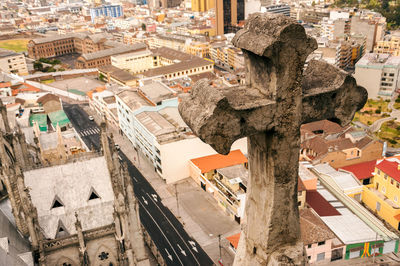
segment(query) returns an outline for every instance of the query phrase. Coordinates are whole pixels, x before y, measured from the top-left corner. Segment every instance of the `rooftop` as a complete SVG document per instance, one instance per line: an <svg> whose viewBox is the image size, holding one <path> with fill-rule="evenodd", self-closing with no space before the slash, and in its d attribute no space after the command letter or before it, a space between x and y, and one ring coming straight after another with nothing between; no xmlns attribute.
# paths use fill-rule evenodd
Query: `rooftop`
<svg viewBox="0 0 400 266"><path fill-rule="evenodd" d="M339 169L341 169L352 173L356 176L358 180L361 180L373 177L373 173L376 165L376 160L372 160L372 161L365 162L357 164L346 166Z"/></svg>
<svg viewBox="0 0 400 266"><path fill-rule="evenodd" d="M117 97L125 104L129 107L131 111L134 111L138 109L143 106L151 106L151 104L142 97L137 91L131 90L124 90L118 93L117 92Z"/></svg>
<svg viewBox="0 0 400 266"><path fill-rule="evenodd" d="M54 239L56 234L60 220L69 234L75 234L75 212L77 212L82 225L82 230L88 230L111 224L113 221L113 203L114 195L112 190L109 171L104 157L97 157L87 160L76 161L71 163L32 170L24 173L26 186L30 188L30 193L33 204L37 209L39 220L39 224L46 238ZM92 189L98 194L99 199L89 200ZM56 198L62 203L61 207L52 207Z"/></svg>
<svg viewBox="0 0 400 266"><path fill-rule="evenodd" d="M376 167L380 170L382 171L389 176L394 179L398 182L400 182L400 161L399 159L395 157L391 157L383 160L378 160L377 163Z"/></svg>
<svg viewBox="0 0 400 266"><path fill-rule="evenodd" d="M227 178L232 185L240 182L247 186L249 176L249 172L247 168L242 164L236 164L238 165L234 165L218 169L216 170L221 174L226 178Z"/></svg>
<svg viewBox="0 0 400 266"><path fill-rule="evenodd" d="M247 159L240 150L233 150L235 151L231 151L228 155L224 155L218 154L201 157L193 159L191 159L191 162L201 170L201 173L206 173L210 171L240 164L246 163Z"/></svg>
<svg viewBox="0 0 400 266"><path fill-rule="evenodd" d="M202 58L194 58L192 59L173 64L156 68L148 70L143 73L143 75L147 77L151 77L163 75L191 69L205 66L209 65L213 65L213 62L207 60ZM187 73L188 76L191 73Z"/></svg>
<svg viewBox="0 0 400 266"><path fill-rule="evenodd" d="M301 210L300 211L300 220L301 238L304 245L312 244L332 239L334 239L336 236L312 210L313 209L306 208Z"/></svg>
<svg viewBox="0 0 400 266"><path fill-rule="evenodd" d="M99 69L100 72L103 72L110 75L112 79L113 78L116 79L122 82L128 82L137 79L136 77L127 71L119 68L115 66L111 65L107 65L105 66L100 66Z"/></svg>
<svg viewBox="0 0 400 266"><path fill-rule="evenodd" d="M22 54L14 52L14 51L7 50L2 48L0 48L0 58L8 57L11 56L15 56L22 55Z"/></svg>
<svg viewBox="0 0 400 266"><path fill-rule="evenodd" d="M356 67L369 67L373 68L392 67L398 67L400 64L400 56L393 56L389 54L385 54L367 53L356 63Z"/></svg>
<svg viewBox="0 0 400 266"><path fill-rule="evenodd" d="M163 100L168 99L175 97L176 92L171 89L167 86L161 82L157 81L150 83L138 88L139 91L143 93L143 95L156 105Z"/></svg>
<svg viewBox="0 0 400 266"><path fill-rule="evenodd" d="M324 174L331 177L340 188L344 191L354 189L356 188L361 189L362 185L350 174L346 172L337 171L328 164L324 163L325 164L318 164L313 168L321 174Z"/></svg>
<svg viewBox="0 0 400 266"><path fill-rule="evenodd" d="M321 218L324 222L335 234L344 244L364 243L383 239L379 235L364 222L334 196L326 189L322 186L318 186L317 190L319 194L323 197L325 201L329 201L331 205L333 205L337 212L339 212L339 215L323 216Z"/></svg>
<svg viewBox="0 0 400 266"><path fill-rule="evenodd" d="M121 54L133 51L144 49L148 48L147 47L144 43L134 43L136 44L129 45L125 45L121 44L117 47L115 47L95 52L86 54L82 54L81 57L88 61L100 58L114 55L119 54Z"/></svg>

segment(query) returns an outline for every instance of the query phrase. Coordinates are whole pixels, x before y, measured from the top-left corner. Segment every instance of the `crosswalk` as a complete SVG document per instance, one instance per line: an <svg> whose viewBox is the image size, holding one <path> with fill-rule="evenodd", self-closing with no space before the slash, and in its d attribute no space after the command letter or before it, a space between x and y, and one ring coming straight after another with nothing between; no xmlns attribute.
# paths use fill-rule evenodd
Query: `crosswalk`
<svg viewBox="0 0 400 266"><path fill-rule="evenodd" d="M98 127L93 127L85 129L84 129L78 132L80 136L85 137L83 136L88 136L92 135L97 134L101 131L100 130Z"/></svg>

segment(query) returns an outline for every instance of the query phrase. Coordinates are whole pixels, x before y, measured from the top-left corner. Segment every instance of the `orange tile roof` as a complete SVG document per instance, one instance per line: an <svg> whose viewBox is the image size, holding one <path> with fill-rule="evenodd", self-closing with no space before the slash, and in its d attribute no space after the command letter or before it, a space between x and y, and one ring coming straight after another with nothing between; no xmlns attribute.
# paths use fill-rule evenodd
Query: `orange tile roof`
<svg viewBox="0 0 400 266"><path fill-rule="evenodd" d="M240 237L240 233L238 233L236 234L225 238L233 245L233 246L236 250L237 248Z"/></svg>
<svg viewBox="0 0 400 266"><path fill-rule="evenodd" d="M40 89L36 87L26 83L22 83L19 87L18 85L19 88L15 89L12 90L12 96L15 96L21 92L33 91L34 92L40 92Z"/></svg>
<svg viewBox="0 0 400 266"><path fill-rule="evenodd" d="M246 163L247 159L240 150L233 150L235 151L231 151L228 155L223 155L219 154L202 157L193 159L191 159L192 163L196 165L201 171L201 173L206 173L212 170L223 168L240 164Z"/></svg>
<svg viewBox="0 0 400 266"><path fill-rule="evenodd" d="M394 218L399 221L400 221L400 214L396 215L395 214Z"/></svg>
<svg viewBox="0 0 400 266"><path fill-rule="evenodd" d="M92 98L93 93L97 92L101 92L105 90L106 89L105 86L100 86L102 87L97 87L92 90L88 92L87 93L88 96L91 100Z"/></svg>
<svg viewBox="0 0 400 266"><path fill-rule="evenodd" d="M11 83L9 82L3 82L5 83L0 83L0 88L4 88L12 86L11 85Z"/></svg>

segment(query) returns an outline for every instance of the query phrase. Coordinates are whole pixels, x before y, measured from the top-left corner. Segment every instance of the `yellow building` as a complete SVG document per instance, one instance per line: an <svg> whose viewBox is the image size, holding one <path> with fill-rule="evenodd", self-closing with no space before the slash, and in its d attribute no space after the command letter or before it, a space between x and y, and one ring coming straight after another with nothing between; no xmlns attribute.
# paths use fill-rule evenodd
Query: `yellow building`
<svg viewBox="0 0 400 266"><path fill-rule="evenodd" d="M391 157L377 162L374 173L373 183L364 187L363 190L362 201L379 216L396 229L400 231L400 207L399 203L400 195L400 157Z"/></svg>
<svg viewBox="0 0 400 266"><path fill-rule="evenodd" d="M154 68L160 66L159 60L158 56L153 54L150 50L146 49L146 50L131 52L133 53L128 53L112 56L111 57L111 63L112 65L121 69L129 71L131 73L137 74Z"/></svg>
<svg viewBox="0 0 400 266"><path fill-rule="evenodd" d="M192 35L200 35L209 36L211 37L216 36L216 31L215 27L203 26L199 26L197 27L193 27L189 29L188 28L188 32Z"/></svg>
<svg viewBox="0 0 400 266"><path fill-rule="evenodd" d="M390 39L388 39L380 41L377 42L375 47L374 48L374 53L383 54L390 54L395 56L399 56L400 54L400 36L391 36Z"/></svg>
<svg viewBox="0 0 400 266"><path fill-rule="evenodd" d="M209 43L199 42L193 42L185 45L185 52L189 54L190 54L204 58L209 58L210 56L210 45Z"/></svg>
<svg viewBox="0 0 400 266"><path fill-rule="evenodd" d="M215 7L215 1L213 0L191 0L192 11L197 12L204 12Z"/></svg>

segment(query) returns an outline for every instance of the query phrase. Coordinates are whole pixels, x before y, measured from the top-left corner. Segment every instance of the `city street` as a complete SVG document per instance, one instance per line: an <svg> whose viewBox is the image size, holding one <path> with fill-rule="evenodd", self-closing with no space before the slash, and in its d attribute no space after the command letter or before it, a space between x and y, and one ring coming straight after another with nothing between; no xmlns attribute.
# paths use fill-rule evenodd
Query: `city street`
<svg viewBox="0 0 400 266"><path fill-rule="evenodd" d="M144 177L126 156L121 151L119 153L123 161L127 162L128 166L128 170L132 178L133 183L136 196L139 202L139 210L141 221L153 240L164 259L167 265L213 265L213 262L196 241L189 236L181 224L168 208L163 205L157 193ZM98 151L100 148L100 141L98 133L98 128L94 122L90 121L86 112L77 105L64 104L64 109L72 124L82 139L88 147L93 147Z"/></svg>

